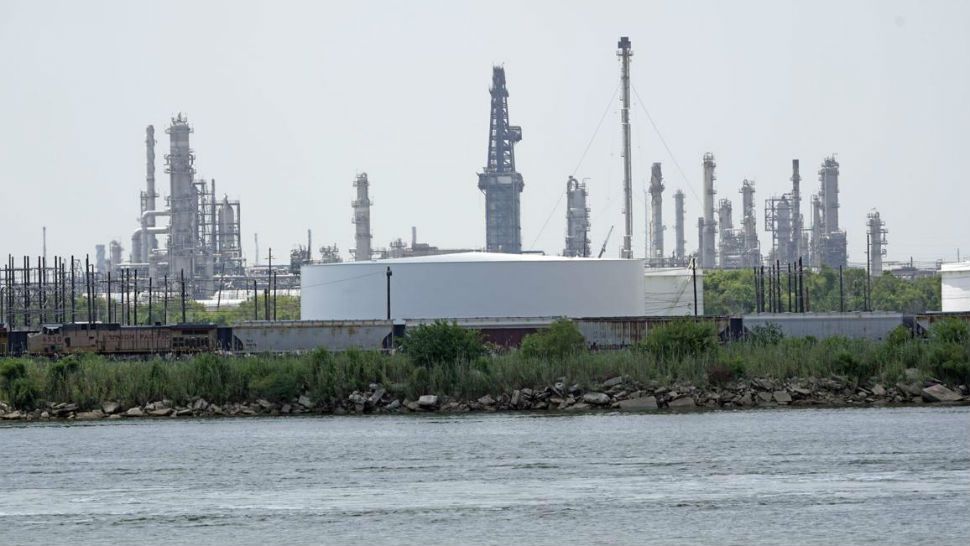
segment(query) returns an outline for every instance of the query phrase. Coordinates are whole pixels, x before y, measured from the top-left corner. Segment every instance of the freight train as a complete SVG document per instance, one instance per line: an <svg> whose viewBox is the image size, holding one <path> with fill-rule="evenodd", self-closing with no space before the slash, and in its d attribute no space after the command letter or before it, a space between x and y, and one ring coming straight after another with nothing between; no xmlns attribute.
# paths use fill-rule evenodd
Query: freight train
<svg viewBox="0 0 970 546"><path fill-rule="evenodd" d="M358 320L354 321L250 321L231 326L195 324L125 326L112 323L74 323L47 325L35 331L9 331L0 324L0 355L53 356L86 353L113 355L188 354L208 352L252 353L284 353L308 351L320 347L335 351L357 348L368 350L390 350L394 345L394 340L405 335L408 329L433 322L429 320L388 321L384 320ZM743 338L750 329L768 324L779 326L785 336L822 338L832 335L873 339L881 339L897 326L907 327L914 335L924 335L933 322L946 317L970 321L970 313L930 313L912 316L890 313L785 313L776 315L760 314L737 317L704 316L687 318L713 325L722 341ZM572 319L592 350L616 350L635 345L645 339L650 330L685 317L601 317ZM499 347L517 347L525 336L548 327L556 318L538 318L460 319L453 321L462 327L479 331L484 341Z"/></svg>
<svg viewBox="0 0 970 546"><path fill-rule="evenodd" d="M336 351L352 348L388 350L394 346L394 340L405 335L408 329L433 322L429 320L388 321L384 320L360 320L356 321L250 321L231 326L203 324L151 325L125 326L114 323L75 323L46 325L37 331L1 332L0 339L6 353L13 355L52 356L87 353L110 355L190 354L208 352L256 353L281 353L306 351L321 347ZM675 319L668 317L581 318L574 320L593 350L619 349L635 344L644 339L650 329ZM517 347L527 335L548 327L557 318L502 318L498 319L461 319L453 321L462 327L478 331L484 341L498 347ZM714 324L723 339L730 336L730 320L722 317L701 317L696 320Z"/></svg>

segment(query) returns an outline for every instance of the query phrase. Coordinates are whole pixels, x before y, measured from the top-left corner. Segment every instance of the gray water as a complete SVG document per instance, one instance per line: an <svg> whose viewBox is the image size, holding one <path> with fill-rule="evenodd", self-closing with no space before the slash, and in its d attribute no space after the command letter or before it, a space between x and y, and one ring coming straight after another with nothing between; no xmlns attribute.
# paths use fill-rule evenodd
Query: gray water
<svg viewBox="0 0 970 546"><path fill-rule="evenodd" d="M591 544L970 543L970 408L950 408L746 411L681 414L518 414L157 420L63 424L3 424L0 429L0 544L166 543L171 544L509 544Z"/></svg>

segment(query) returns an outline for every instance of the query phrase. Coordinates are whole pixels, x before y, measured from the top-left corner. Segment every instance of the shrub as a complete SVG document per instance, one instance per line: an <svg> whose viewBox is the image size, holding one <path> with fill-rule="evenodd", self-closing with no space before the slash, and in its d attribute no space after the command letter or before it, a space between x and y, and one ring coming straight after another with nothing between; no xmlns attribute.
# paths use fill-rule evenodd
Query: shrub
<svg viewBox="0 0 970 546"><path fill-rule="evenodd" d="M769 323L764 326L754 326L750 331L747 338L752 344L765 346L770 345L778 345L784 338L784 334L779 325L773 323Z"/></svg>
<svg viewBox="0 0 970 546"><path fill-rule="evenodd" d="M709 384L719 386L726 384L739 378L745 376L745 367L743 361L737 357L733 357L711 366L707 370L707 379Z"/></svg>
<svg viewBox="0 0 970 546"><path fill-rule="evenodd" d="M966 322L962 320L951 318L947 318L933 324L930 328L930 339L936 342L966 344L970 339L970 325Z"/></svg>
<svg viewBox="0 0 970 546"><path fill-rule="evenodd" d="M888 347L899 347L909 342L912 338L912 333L910 329L901 325L893 329L886 338L885 342Z"/></svg>
<svg viewBox="0 0 970 546"><path fill-rule="evenodd" d="M835 353L831 362L831 367L834 372L852 379L859 380L867 379L875 374L875 368L874 363L859 357L856 353L846 349L841 349Z"/></svg>
<svg viewBox="0 0 970 546"><path fill-rule="evenodd" d="M939 379L953 385L970 385L970 362L947 361L933 367L934 375Z"/></svg>
<svg viewBox="0 0 970 546"><path fill-rule="evenodd" d="M650 330L646 338L640 345L641 349L654 354L661 358L681 357L691 355L699 355L716 349L718 345L716 328L713 324L697 322L687 319L673 321Z"/></svg>
<svg viewBox="0 0 970 546"><path fill-rule="evenodd" d="M932 343L927 353L927 360L934 375L937 379L956 384L970 384L970 357L965 346L955 342Z"/></svg>
<svg viewBox="0 0 970 546"><path fill-rule="evenodd" d="M19 361L5 362L0 368L0 387L6 395L8 401L13 407L23 409L32 409L38 398L38 390L27 375L26 367L24 363Z"/></svg>
<svg viewBox="0 0 970 546"><path fill-rule="evenodd" d="M78 360L72 356L65 359L54 363L48 368L47 383L47 393L54 401L68 401L71 397L71 380L80 367Z"/></svg>
<svg viewBox="0 0 970 546"><path fill-rule="evenodd" d="M586 348L585 338L574 323L567 319L559 319L554 322L546 329L527 335L523 340L521 347L523 355L532 358L554 358L561 359L568 355L584 352Z"/></svg>
<svg viewBox="0 0 970 546"><path fill-rule="evenodd" d="M419 326L408 331L401 345L402 351L409 356L414 364L425 367L432 367L442 364L452 366L460 361L471 361L484 354L485 350L478 331L463 328L454 323L438 320L431 324Z"/></svg>

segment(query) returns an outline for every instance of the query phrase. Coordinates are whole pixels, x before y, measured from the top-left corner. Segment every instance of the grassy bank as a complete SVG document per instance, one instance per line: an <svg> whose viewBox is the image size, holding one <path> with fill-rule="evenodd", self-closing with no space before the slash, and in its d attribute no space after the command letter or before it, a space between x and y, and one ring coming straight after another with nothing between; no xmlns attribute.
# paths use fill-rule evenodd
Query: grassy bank
<svg viewBox="0 0 970 546"><path fill-rule="evenodd" d="M412 399L431 393L467 400L523 388L544 388L559 381L586 389L621 375L639 383L664 385L689 384L703 388L716 387L740 379L826 378L835 375L860 385L876 383L893 384L916 371L922 377L932 377L954 386L970 383L970 336L964 323L940 323L928 340L912 339L902 330L883 342L840 339L783 339L771 331L759 332L750 340L720 345L704 327L687 323L654 332L642 346L615 352L590 353L583 351L566 326L530 340L521 350L497 354L479 354L472 339L441 341L441 336L432 332L433 350L423 352L408 342L396 355L357 351L334 354L320 350L308 354L281 356L232 356L204 355L182 360L117 361L95 356L71 357L55 361L35 359L8 359L0 362L0 399L13 407L28 409L52 402L71 402L90 409L109 399L130 406L165 399L184 405L198 398L221 404L262 399L283 403L305 394L321 402L344 400L355 391L364 391L377 382L393 395Z"/></svg>

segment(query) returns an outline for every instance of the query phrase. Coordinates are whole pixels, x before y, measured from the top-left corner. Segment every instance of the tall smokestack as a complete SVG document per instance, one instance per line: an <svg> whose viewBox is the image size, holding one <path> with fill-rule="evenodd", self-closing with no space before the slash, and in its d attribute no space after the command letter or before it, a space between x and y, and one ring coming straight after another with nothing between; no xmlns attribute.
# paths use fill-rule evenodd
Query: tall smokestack
<svg viewBox="0 0 970 546"><path fill-rule="evenodd" d="M369 198L369 181L366 173L361 173L357 177L354 183L357 198L352 203L354 211L353 223L356 225L355 240L356 244L355 257L355 261L369 261L372 255L371 244L372 239L370 221L370 208L372 203Z"/></svg>
<svg viewBox="0 0 970 546"><path fill-rule="evenodd" d="M685 226L684 222L685 218L685 212L684 203L685 195L682 190L678 190L674 193L675 211L674 225L675 235L675 249L674 256L677 264L682 266L685 262L686 254Z"/></svg>
<svg viewBox="0 0 970 546"><path fill-rule="evenodd" d="M885 246L886 242L885 237L886 233L885 224L881 219L878 211L874 210L868 214L868 226L870 238L870 250L869 255L871 276L878 277L882 275L883 266L882 259L885 254Z"/></svg>
<svg viewBox="0 0 970 546"><path fill-rule="evenodd" d="M663 234L664 228L662 214L662 193L665 189L662 176L661 163L657 162L652 165L650 186L649 191L651 198L650 239L650 247L649 264L655 267L662 267L664 259L664 238Z"/></svg>
<svg viewBox="0 0 970 546"><path fill-rule="evenodd" d="M618 45L619 50L617 54L621 61L621 76L622 98L621 120L623 140L624 196L624 209L625 229L621 253L621 258L632 259L632 234L633 230L632 207L632 169L631 146L631 131L629 114L630 102L630 60L632 56L631 41L625 36L619 40Z"/></svg>
<svg viewBox="0 0 970 546"><path fill-rule="evenodd" d="M153 251L157 248L157 240L154 233L150 233L149 228L155 227L156 223L154 215L144 215L145 211L156 211L156 200L158 196L155 184L155 141L153 125L147 125L146 130L146 189L142 194L141 211L143 215L141 219L141 237L140 252L138 256L133 256L133 260L144 263L148 263Z"/></svg>
<svg viewBox="0 0 970 546"><path fill-rule="evenodd" d="M703 166L704 170L703 189L704 193L703 200L704 209L702 220L703 224L700 254L702 268L711 268L715 267L716 245L716 223L714 215L714 198L715 194L714 185L715 176L714 172L716 165L713 154L707 152L703 157Z"/></svg>
<svg viewBox="0 0 970 546"><path fill-rule="evenodd" d="M799 159L792 159L792 175L791 226L792 234L790 249L791 247L790 255L793 261L802 256L802 235L804 227L803 222L803 217L801 213L800 183L801 179L799 171Z"/></svg>

